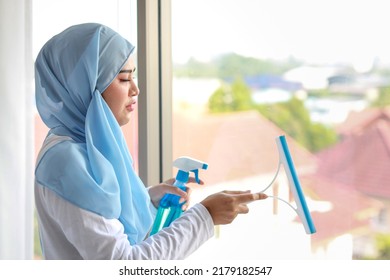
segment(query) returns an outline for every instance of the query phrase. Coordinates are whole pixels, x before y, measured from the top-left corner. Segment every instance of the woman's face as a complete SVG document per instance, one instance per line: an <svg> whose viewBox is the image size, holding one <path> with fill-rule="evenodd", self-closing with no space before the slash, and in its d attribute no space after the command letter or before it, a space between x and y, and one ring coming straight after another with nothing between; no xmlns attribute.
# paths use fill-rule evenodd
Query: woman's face
<svg viewBox="0 0 390 280"><path fill-rule="evenodd" d="M103 93L102 96L106 102L113 113L120 126L122 126L128 123L130 119L130 114L135 108L135 107L139 93L139 90L134 80L135 65L133 59L129 57L129 59L122 69L112 82Z"/></svg>

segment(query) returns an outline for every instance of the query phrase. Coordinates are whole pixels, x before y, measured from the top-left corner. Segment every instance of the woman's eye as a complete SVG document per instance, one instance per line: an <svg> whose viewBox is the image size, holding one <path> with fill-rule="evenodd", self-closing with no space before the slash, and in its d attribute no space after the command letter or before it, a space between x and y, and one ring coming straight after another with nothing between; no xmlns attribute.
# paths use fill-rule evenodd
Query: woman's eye
<svg viewBox="0 0 390 280"><path fill-rule="evenodd" d="M124 79L120 79L120 82L125 83L130 82L133 80L128 78L122 78Z"/></svg>
<svg viewBox="0 0 390 280"><path fill-rule="evenodd" d="M130 82L135 80L137 78L133 77L130 79L120 79L121 82Z"/></svg>

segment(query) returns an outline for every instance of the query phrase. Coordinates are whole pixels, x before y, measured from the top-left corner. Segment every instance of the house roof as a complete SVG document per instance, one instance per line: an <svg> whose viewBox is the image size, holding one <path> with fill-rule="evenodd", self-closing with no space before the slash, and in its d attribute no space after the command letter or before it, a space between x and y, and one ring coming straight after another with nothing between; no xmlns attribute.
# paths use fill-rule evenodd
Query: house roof
<svg viewBox="0 0 390 280"><path fill-rule="evenodd" d="M379 209L383 207L382 203L374 199L369 198L358 191L352 189L347 186L333 181L327 178L316 175L309 175L301 178L302 184L306 186L306 190L314 193L323 200L330 202L332 206L330 210L325 212L311 212L312 218L317 230L312 236L312 243L315 245L320 245L328 240L333 239L348 232L362 232L370 230L369 226L373 216L377 215Z"/></svg>
<svg viewBox="0 0 390 280"><path fill-rule="evenodd" d="M372 109L359 113L353 113L339 129L342 139L338 144L318 154L318 168L316 174L308 176L304 178L306 186L319 197L332 203L332 210L322 213L311 213L317 227L317 233L313 235L312 242L318 242L340 235L346 232L369 230L370 220L383 207L382 202L373 198L385 198L390 199L390 188L386 182L390 182L390 119L388 110Z"/></svg>
<svg viewBox="0 0 390 280"><path fill-rule="evenodd" d="M387 183L390 179L390 119L387 111L377 110L378 111L370 110L360 115L355 114L356 118L350 119L343 128L344 138L340 143L333 147L318 154L319 161L318 170L318 174L331 179L336 182L343 184L368 195L378 197L390 199L390 187Z"/></svg>
<svg viewBox="0 0 390 280"><path fill-rule="evenodd" d="M277 136L285 134L281 129L255 111L250 111L224 114L208 115L198 115L196 119L186 115L185 111L181 112L177 111L174 116L173 131L173 135L174 158L185 155L200 159L209 163L209 168L208 172L204 172L203 178L210 184L251 176L267 173L272 173L276 172L279 160L279 157L275 140ZM315 157L309 152L290 137L286 135L292 157L297 168L307 166L312 166L315 162Z"/></svg>
<svg viewBox="0 0 390 280"><path fill-rule="evenodd" d="M390 107L381 109L373 108L367 109L361 112L352 111L344 122L337 127L337 131L340 135L345 136L352 134L359 134L372 124L377 121L381 119L388 121L390 121Z"/></svg>

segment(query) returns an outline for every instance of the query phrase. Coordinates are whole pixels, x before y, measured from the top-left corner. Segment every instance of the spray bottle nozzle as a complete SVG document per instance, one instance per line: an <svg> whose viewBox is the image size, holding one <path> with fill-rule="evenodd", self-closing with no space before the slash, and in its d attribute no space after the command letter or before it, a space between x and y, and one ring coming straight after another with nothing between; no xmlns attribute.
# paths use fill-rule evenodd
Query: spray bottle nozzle
<svg viewBox="0 0 390 280"><path fill-rule="evenodd" d="M208 167L208 164L198 160L188 157L179 157L174 161L173 165L179 169L179 171L178 175L183 172L185 172L189 175L189 172L193 172L195 176L195 179L198 184L200 183L199 174L199 169L204 169L205 171ZM187 182L188 178L187 179L187 180L179 180L183 182Z"/></svg>
<svg viewBox="0 0 390 280"><path fill-rule="evenodd" d="M208 164L204 162L188 157L178 157L173 163L174 166L181 170L188 172L198 169L202 169L206 170L208 168Z"/></svg>

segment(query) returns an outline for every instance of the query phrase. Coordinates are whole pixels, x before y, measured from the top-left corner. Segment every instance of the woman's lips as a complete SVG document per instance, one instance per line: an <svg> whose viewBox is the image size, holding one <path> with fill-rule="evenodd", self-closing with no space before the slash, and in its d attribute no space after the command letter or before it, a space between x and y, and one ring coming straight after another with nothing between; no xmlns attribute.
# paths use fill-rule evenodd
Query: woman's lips
<svg viewBox="0 0 390 280"><path fill-rule="evenodd" d="M130 103L130 104L126 106L126 109L131 112L134 111L134 110L136 106L136 102L134 102Z"/></svg>

